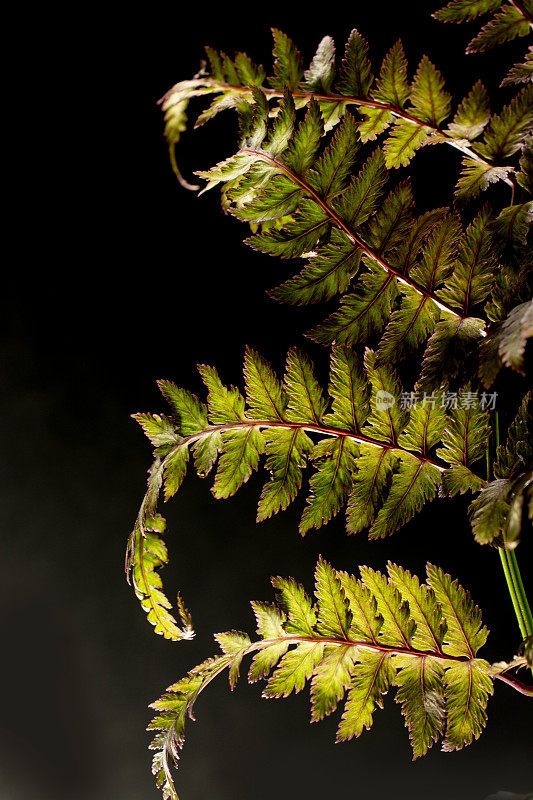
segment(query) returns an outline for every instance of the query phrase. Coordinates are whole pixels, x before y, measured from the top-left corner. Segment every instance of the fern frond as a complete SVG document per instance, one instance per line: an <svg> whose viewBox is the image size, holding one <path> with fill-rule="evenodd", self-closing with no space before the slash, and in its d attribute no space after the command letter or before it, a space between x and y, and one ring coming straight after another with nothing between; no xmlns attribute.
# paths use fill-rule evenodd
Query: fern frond
<svg viewBox="0 0 533 800"><path fill-rule="evenodd" d="M235 684L242 658L253 655L248 679L251 683L267 677L263 698L285 697L310 685L312 723L332 713L345 698L345 703L336 741L351 739L372 726L374 710L383 706L384 697L392 688L404 715L416 759L442 737L444 750L460 749L479 737L486 723L486 707L495 680L514 665L498 669L476 655L488 634L468 593L440 569L428 564L428 584L390 562L387 575L361 566L361 578L338 571L320 557L316 570L315 604L300 585L291 579L273 578L273 584L279 595L275 604L252 602L259 638L252 643L246 634L236 631L215 635L223 654L206 661L168 689L161 699L151 705L159 712L148 728L160 731L151 746L155 750L154 771L166 797L176 797L171 772L183 743L185 717L193 718L193 707L200 693L219 674L227 668L232 689Z"/></svg>
<svg viewBox="0 0 533 800"><path fill-rule="evenodd" d="M215 100L200 115L196 124L201 125L223 110L233 108L241 115L242 140L247 138L257 116L254 104L260 103L265 113L260 128L269 116L277 120L290 95L295 109L314 103L321 115L325 132L331 130L342 120L349 105L357 110L356 126L362 141L372 140L392 127L384 142L384 152L388 168L407 165L419 148L427 144L444 143L461 152L472 169L475 164L486 179L476 179L476 187L484 188L497 179L506 179L498 159L505 158L500 148L475 142L489 120L486 93L479 82L461 103L452 122L447 128L443 126L451 111L449 94L445 91L442 75L424 55L410 84L407 63L401 42L397 42L386 55L375 80L367 42L355 28L350 34L338 74L335 67L335 43L329 35L323 38L308 68L304 69L300 53L292 41L281 31L274 29L273 75L267 78L263 68L256 66L244 53L238 53L233 62L227 55L208 48L211 71L202 70L194 79L176 84L163 99L162 106L165 113L166 133L176 174L181 178L174 158L174 148L186 126L186 109L191 100L205 96ZM509 36L530 25L517 9L508 12L519 21L505 28ZM455 9L463 14L471 11L480 3L466 3ZM278 152L283 149L278 130ZM502 36L502 26L497 24L498 36ZM515 169L511 166L505 166L510 174ZM467 188L461 194L468 195Z"/></svg>
<svg viewBox="0 0 533 800"><path fill-rule="evenodd" d="M382 349L398 348L399 352L415 349L432 333L442 312L465 319L468 315L468 306L480 300L474 291L481 281L481 272L493 274L493 260L485 216L476 221L466 233L465 242L475 242L478 228L484 243L474 265L466 263L466 243L459 251L457 269L448 262L459 235L457 219L451 217L425 247L425 240L441 216L436 211L414 222L412 215L413 200L408 184L402 183L382 200L380 210L376 211L385 181L383 157L378 149L346 187L348 175L341 161L347 153L354 159L356 151L353 145L348 151L349 134L354 130L353 118L346 116L334 139L312 168L305 168L298 174L280 159L273 159L263 150L252 151L246 148L240 154L251 171L253 159L267 164L272 178L266 183L262 174L260 188L249 202L236 204L233 213L240 218L256 223L284 216L290 210L293 214L287 223L254 235L247 241L254 249L287 258L303 255L312 249L314 255L303 271L271 292L281 302L306 303L330 298L337 292L343 292L360 268L361 255L366 269L359 278L355 293L344 295L340 309L309 334L323 344L353 344L381 334L390 318ZM314 147L320 135L320 122L311 105L305 125L317 132ZM467 303L466 293L461 304L449 287L439 288L452 271L451 285L470 295ZM223 178L224 167L200 174L212 183ZM344 185L343 197L330 200L332 186L339 192ZM233 180L240 163L229 168L228 179ZM397 312L392 314L401 289L403 299Z"/></svg>
<svg viewBox="0 0 533 800"><path fill-rule="evenodd" d="M385 157L379 148L357 169L359 147L354 118L348 113L321 154L316 150L324 132L316 103L311 101L305 119L294 133L293 100L286 94L273 132L288 124L291 133L284 140L285 150L273 158L268 151L273 139L264 131L264 145L255 149L245 146L231 159L200 175L211 184L228 179L228 209L239 218L255 224L276 220L276 226L267 226L246 240L253 249L285 258L304 257L308 261L302 270L269 293L280 302L298 304L315 303L342 294L340 306L306 335L323 345L340 344L348 346L379 339L378 360L385 360L393 353L400 358L421 348L428 339L430 343L424 357L422 385L434 389L452 376L466 346L476 361L479 342L485 335L482 304L501 279L500 263L507 257L501 240L520 241L515 250L524 250L525 224L530 212L526 202L522 211L513 210L495 221L487 207L465 228L457 215L438 208L415 219L411 186L404 181L384 195L386 176ZM475 194L486 177L482 163L475 161L465 194ZM503 131L494 124L486 134L486 141ZM524 284L527 270L515 275L514 284ZM508 168L490 167L493 172L506 176ZM506 110L501 116L508 130L510 123ZM449 363L439 357L445 351L451 353ZM477 169L484 177L476 189ZM440 363L445 370L432 374Z"/></svg>
<svg viewBox="0 0 533 800"><path fill-rule="evenodd" d="M303 469L311 465L310 491L300 524L300 533L323 526L347 506L347 532L352 533L368 528L371 539L390 535L409 521L426 502L434 498L442 484L443 493L454 494L449 485L453 477L461 491L481 489L482 481L471 468L484 455L479 440L484 436L487 412L481 409L471 413L458 408L446 410L446 393L421 394L419 404L408 402L413 393L404 392L395 371L368 349L363 364L351 350L338 346L332 350L329 388L326 393L315 378L314 365L303 352L295 348L289 351L284 381L279 381L270 365L254 351L247 348L244 369L246 398L234 387L225 387L214 368L202 365L199 369L208 390L207 404L168 381L160 381L160 388L172 407L173 416L135 415L154 444L156 457L148 493L131 540L129 562L132 566L136 590L157 631L176 639L182 636L169 620L158 574L154 570L166 562L166 549L156 562L147 550L154 545L154 518L162 532L165 523L157 513L157 497L163 485L168 500L183 482L191 449L195 471L203 478L217 463L212 492L217 499L232 497L258 467L263 456L271 478L264 484L258 504L258 522L288 508L301 489ZM150 580L141 580L149 564Z"/></svg>

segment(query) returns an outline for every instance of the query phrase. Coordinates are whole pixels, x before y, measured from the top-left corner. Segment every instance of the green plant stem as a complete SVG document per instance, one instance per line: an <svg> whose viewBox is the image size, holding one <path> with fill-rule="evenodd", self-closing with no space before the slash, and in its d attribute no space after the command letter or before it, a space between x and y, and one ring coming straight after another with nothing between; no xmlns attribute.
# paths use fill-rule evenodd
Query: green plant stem
<svg viewBox="0 0 533 800"><path fill-rule="evenodd" d="M505 548L499 548L500 556L507 584L513 605L520 630L523 639L533 635L533 615L525 591L518 564L514 550L509 550Z"/></svg>

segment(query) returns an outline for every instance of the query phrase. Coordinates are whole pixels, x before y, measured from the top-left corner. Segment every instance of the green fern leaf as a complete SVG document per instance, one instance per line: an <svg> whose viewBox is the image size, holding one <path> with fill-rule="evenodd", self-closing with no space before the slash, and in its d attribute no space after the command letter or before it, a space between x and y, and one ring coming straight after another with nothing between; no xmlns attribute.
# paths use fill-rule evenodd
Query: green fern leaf
<svg viewBox="0 0 533 800"><path fill-rule="evenodd" d="M377 136L387 129L394 120L393 114L385 108L361 107L360 111L362 115L362 119L358 126L358 131L362 142L376 140Z"/></svg>
<svg viewBox="0 0 533 800"><path fill-rule="evenodd" d="M154 627L154 632L174 641L193 638L194 634L191 618L178 595L178 609L183 627L179 628L175 618L169 611L171 605L162 590L162 582L157 570L168 562L168 553L162 538L166 525L165 520L156 511L157 499L163 480L163 465L158 457L149 472L148 489L133 530L129 538L126 560L127 579L132 581L135 593L147 615L148 620Z"/></svg>
<svg viewBox="0 0 533 800"><path fill-rule="evenodd" d="M323 658L324 644L320 642L303 642L295 649L290 651L284 656L268 681L262 696L266 698L275 698L286 697L293 692L298 693L305 687L306 681L311 678L317 666Z"/></svg>
<svg viewBox="0 0 533 800"><path fill-rule="evenodd" d="M458 198L465 199L465 198L472 199L478 196L481 192L486 190L490 185L499 181L505 181L509 182L510 167L498 167L475 160L471 158L465 157L462 162L462 166L460 176L458 180L455 193Z"/></svg>
<svg viewBox="0 0 533 800"><path fill-rule="evenodd" d="M263 419L277 419L281 422L284 418L287 400L283 388L269 364L255 351L247 347L245 355L244 372L247 401L252 418Z"/></svg>
<svg viewBox="0 0 533 800"><path fill-rule="evenodd" d="M479 660L455 665L446 670L444 677L449 710L447 720L446 737L443 743L443 751L448 752L459 749L471 743L473 739L478 739L487 721L486 708L489 695L493 693L493 686L487 672L489 666L487 662Z"/></svg>
<svg viewBox="0 0 533 800"><path fill-rule="evenodd" d="M520 161L520 170L516 176L517 181L521 187L525 189L529 194L533 195L533 136L529 136L525 138Z"/></svg>
<svg viewBox="0 0 533 800"><path fill-rule="evenodd" d="M380 334L391 315L393 306L398 294L397 286L392 276L377 268L370 268L358 282L357 291L342 296L340 308L308 333L309 338L321 344L328 345L335 343L341 345L352 345L368 340L373 333Z"/></svg>
<svg viewBox="0 0 533 800"><path fill-rule="evenodd" d="M303 122L301 123L284 154L284 163L294 171L296 175L304 175L309 167L315 162L315 158L324 130L321 112L318 103L313 99L309 102L307 114Z"/></svg>
<svg viewBox="0 0 533 800"><path fill-rule="evenodd" d="M273 159L285 151L293 134L296 121L296 109L294 99L288 88L285 86L283 92L283 97L280 103L278 113L276 116L271 132L265 144L265 150Z"/></svg>
<svg viewBox="0 0 533 800"><path fill-rule="evenodd" d="M400 243L408 231L412 221L414 204L410 182L404 181L397 186L384 200L380 209L369 221L367 238L370 245L379 255L385 254Z"/></svg>
<svg viewBox="0 0 533 800"><path fill-rule="evenodd" d="M171 446L179 441L176 435L175 429L170 419L164 415L143 413L139 413L131 416L141 425L144 432L151 442L157 448L163 448L166 446Z"/></svg>
<svg viewBox="0 0 533 800"><path fill-rule="evenodd" d="M324 423L338 429L355 432L359 432L366 421L370 410L369 402L370 388L361 368L357 358L351 349L340 347L334 347L331 352L330 367L330 379L329 394L332 399L331 412L324 416Z"/></svg>
<svg viewBox="0 0 533 800"><path fill-rule="evenodd" d="M444 619L441 606L437 602L436 597L432 589L423 584L421 585L418 578L402 568L389 562L387 566L390 577L392 583L403 599L408 605L410 614L416 625L412 638L414 646L421 650L438 652L441 648L447 629L447 624Z"/></svg>
<svg viewBox="0 0 533 800"><path fill-rule="evenodd" d="M355 163L360 146L357 136L357 124L352 114L346 113L341 123L335 132L331 141L307 176L311 187L325 199L331 196L336 196L343 192L347 185L351 171Z"/></svg>
<svg viewBox="0 0 533 800"><path fill-rule="evenodd" d="M411 277L418 285L429 293L433 292L436 287L443 283L453 270L457 251L457 245L463 233L458 217L452 213L448 213L444 216L440 215L436 217L427 215L427 228L422 229L421 245L425 235L429 233L427 240L424 244L420 261L413 264L410 260L406 260L403 265L404 271L409 270ZM416 253L416 247L411 249Z"/></svg>
<svg viewBox="0 0 533 800"><path fill-rule="evenodd" d="M351 166L356 157L355 123L349 116L318 160L315 148L320 137L318 106L312 102L303 125L314 131L310 160L303 163L295 141L306 147L310 137L299 138L302 127L294 135L290 96L286 92L278 116L289 119L288 127L277 120L273 131L283 128L283 157L272 158L267 149L241 151L255 160L246 175L234 180L228 195L233 215L256 224L280 218L280 225L266 227L246 241L257 250L286 258L308 256L310 260L301 272L272 291L271 295L280 301L301 304L328 299L338 292L345 292L363 262L365 268L357 282L354 293L344 295L340 308L307 335L321 344L355 344L373 335L381 335L389 322L379 357L395 348L400 353L414 349L430 336L443 310L463 321L469 311L446 300L451 287L439 285L446 281L468 287L468 263L462 267L460 279L446 260L460 235L455 216L439 227L436 222L443 217L443 210L435 209L414 222L412 190L407 182L399 183L382 202L381 193L385 183L385 166L382 151L375 151L346 187L348 173L342 165L344 158ZM432 101L441 96L440 77L429 62L423 61L420 70L420 92L429 91ZM425 241L436 226L444 241L437 241L437 233L425 246ZM479 288L482 283L481 275L475 274L472 286ZM259 163L267 165L255 178L255 171ZM424 263L424 259L433 259L432 272ZM465 249L463 245L457 256L461 262ZM292 167L286 163L298 153ZM465 238L476 238L470 229ZM483 266L489 271L487 255ZM258 184L254 191L252 176ZM418 276L426 285L417 284Z"/></svg>
<svg viewBox="0 0 533 800"><path fill-rule="evenodd" d="M352 675L352 687L348 693L344 714L337 732L337 742L348 740L361 734L365 728L369 730L373 722L372 715L375 709L383 707L383 695L387 693L394 679L394 669L391 663L391 654L380 652L367 652L358 664L354 667Z"/></svg>
<svg viewBox="0 0 533 800"><path fill-rule="evenodd" d="M483 147L483 154L496 161L510 157L522 148L524 137L533 129L533 83L522 89L509 105L505 107L501 114L492 117L491 122L485 133Z"/></svg>
<svg viewBox="0 0 533 800"><path fill-rule="evenodd" d="M434 127L438 127L443 120L449 115L451 97L444 89L444 81L440 73L426 56L423 56L412 84L410 95L410 101L415 112L416 117Z"/></svg>
<svg viewBox="0 0 533 800"><path fill-rule="evenodd" d="M322 391L313 373L313 365L307 356L300 349L293 348L288 352L285 380L285 388L288 396L287 417L289 421L299 423L320 424L326 407L326 402L323 396Z"/></svg>
<svg viewBox="0 0 533 800"><path fill-rule="evenodd" d="M481 614L479 608L475 606L468 592L461 587L440 569L428 563L427 569L428 583L433 590L447 623L447 632L443 649L446 654L458 657L473 658L485 643L489 632L481 623Z"/></svg>
<svg viewBox="0 0 533 800"><path fill-rule="evenodd" d="M368 97L369 90L374 78L371 71L371 63L368 57L368 44L355 28L353 29L346 44L345 52L336 86L336 90L344 95L360 98Z"/></svg>
<svg viewBox="0 0 533 800"><path fill-rule="evenodd" d="M239 422L245 421L245 403L244 399L237 388L233 387L227 387L223 385L217 372L214 368L206 365L199 365L198 369L204 383L208 390L208 401L207 401L209 421L214 425L226 423L230 421Z"/></svg>
<svg viewBox="0 0 533 800"><path fill-rule="evenodd" d="M402 388L395 370L389 365L376 365L376 353L369 350L365 351L365 367L371 383L371 414L367 421L369 431L374 438L387 444L393 445L397 443L399 435L403 431L408 419L408 415L401 403Z"/></svg>
<svg viewBox="0 0 533 800"><path fill-rule="evenodd" d="M527 238L533 223L533 201L510 206L503 209L495 220L493 227L495 238L506 259L514 265L521 263L526 254Z"/></svg>
<svg viewBox="0 0 533 800"><path fill-rule="evenodd" d="M348 573L335 571L343 587L344 594L349 606L351 617L350 638L354 640L361 640L377 644L379 635L383 624L383 618L378 612L376 599L365 584Z"/></svg>
<svg viewBox="0 0 533 800"><path fill-rule="evenodd" d="M393 475L389 494L370 530L369 536L373 539L388 536L395 532L414 516L421 509L425 502L434 498L437 493L441 478L440 470L432 464L421 461L414 456L402 453L399 457L400 465L397 473Z"/></svg>
<svg viewBox="0 0 533 800"><path fill-rule="evenodd" d="M494 279L496 261L490 224L491 220L489 209L483 209L468 228L460 244L457 261L452 274L446 279L444 288L437 291L438 297L456 308L462 308L465 314L474 306L478 305L484 301L489 293Z"/></svg>
<svg viewBox="0 0 533 800"><path fill-rule="evenodd" d="M357 176L353 178L349 186L337 200L334 204L335 209L345 224L352 230L362 225L375 213L387 179L385 169L385 163L382 152L377 148L365 163Z"/></svg>
<svg viewBox="0 0 533 800"><path fill-rule="evenodd" d="M355 470L355 460L359 453L357 445L351 440L347 438L322 441L316 445L309 458L316 464L317 468L310 480L310 494L299 526L300 534L304 534L312 527L319 528L337 514L344 505L350 492L352 484L352 477Z"/></svg>
<svg viewBox="0 0 533 800"><path fill-rule="evenodd" d="M265 71L261 65L257 65L248 57L246 53L238 52L235 57L235 65L241 85L262 87L265 78Z"/></svg>
<svg viewBox="0 0 533 800"><path fill-rule="evenodd" d="M403 655L394 657L394 667L398 670L394 683L399 687L395 699L400 705L410 733L414 759L424 755L433 744L440 738L446 724L446 710L443 681L445 671L441 662L429 656L415 659Z"/></svg>
<svg viewBox="0 0 533 800"><path fill-rule="evenodd" d="M370 591L376 600L378 612L384 620L380 630L380 642L391 647L407 648L411 646L413 636L416 629L416 622L410 617L409 605L404 601L392 582L388 581L386 576L367 567L360 567L361 576L364 584Z"/></svg>
<svg viewBox="0 0 533 800"><path fill-rule="evenodd" d="M525 469L531 466L533 461L533 394L529 391L522 400L518 413L508 429L506 444L498 446L494 468L495 478L512 478L523 473Z"/></svg>
<svg viewBox="0 0 533 800"><path fill-rule="evenodd" d="M391 168L405 166L409 163L417 150L428 142L428 137L432 130L408 120L399 120L395 122L388 138L384 145L385 161L387 168Z"/></svg>
<svg viewBox="0 0 533 800"><path fill-rule="evenodd" d="M395 453L385 448L379 451L375 448L361 443L359 447L360 455L357 462L358 472L355 474L351 493L348 500L346 531L351 534L356 533L370 527L380 505L383 496L389 488L393 472L397 465L398 459Z"/></svg>
<svg viewBox="0 0 533 800"><path fill-rule="evenodd" d="M524 356L527 340L533 336L533 301L520 304L512 309L504 320L491 328L481 350L480 375L487 387L492 384L501 366L504 365L524 374Z"/></svg>
<svg viewBox="0 0 533 800"><path fill-rule="evenodd" d="M488 544L500 539L510 513L510 496L512 488L512 482L506 478L489 482L471 504L469 508L473 534L476 541L481 544Z"/></svg>
<svg viewBox="0 0 533 800"><path fill-rule="evenodd" d="M484 457L486 449L486 444L489 434L488 411L478 404L476 405L459 405L448 412L447 424L442 436L443 448L436 453L451 465L443 474L441 493L452 497L458 493L462 494L469 490L479 491L484 483L476 474L471 471L470 467ZM464 388L469 392L471 387L468 385Z"/></svg>
<svg viewBox="0 0 533 800"><path fill-rule="evenodd" d="M274 72L274 76L269 78L269 82L273 89L283 91L285 86L292 91L296 90L304 72L301 55L293 43L283 32L276 28L272 28L274 43L273 53L275 60L273 68Z"/></svg>
<svg viewBox="0 0 533 800"><path fill-rule="evenodd" d="M180 388L170 381L166 380L157 381L158 387L171 406L174 413L179 421L180 427L183 435L186 436L200 432L208 425L207 408L204 404L199 402L197 397L186 390Z"/></svg>
<svg viewBox="0 0 533 800"><path fill-rule="evenodd" d="M277 604L252 602L259 640L252 643L244 632L232 631L215 635L223 654L203 662L170 688L153 706L159 713L148 727L159 732L153 742L155 779L168 797L176 797L170 769L183 745L186 717L194 719L193 708L199 695L219 673L228 668L231 689L235 685L243 656L253 655L249 681L268 678L263 697L285 697L310 683L312 722L331 714L346 695L345 707L337 732L338 742L358 736L372 725L374 710L382 707L385 693L394 688L408 728L415 758L424 753L443 735L445 750L461 748L479 736L485 724L487 699L493 690L493 679L502 675L502 668L474 656L486 637L478 612L467 593L439 569L428 564L428 585L420 584L416 577L389 562L388 576L362 566L361 579L335 570L321 558L316 569L316 604L293 579L274 578L273 583L280 596Z"/></svg>
<svg viewBox="0 0 533 800"><path fill-rule="evenodd" d="M379 345L378 352L378 363L388 363L396 358L400 358L406 353L414 350L432 334L441 312L435 302L423 296L411 287L402 285L401 290L403 296L400 307L393 312L388 325Z"/></svg>
<svg viewBox="0 0 533 800"><path fill-rule="evenodd" d="M279 286L269 291L270 296L279 302L303 305L329 300L337 294L344 294L348 287L352 278L357 274L361 259L361 251L352 244L341 231L333 229L329 241L320 247L319 252L310 258L309 262L302 271Z"/></svg>
<svg viewBox="0 0 533 800"><path fill-rule="evenodd" d="M409 421L398 438L398 444L407 449L426 455L442 439L447 422L442 400L431 396L424 396L421 403L416 403L410 408Z"/></svg>
<svg viewBox="0 0 533 800"><path fill-rule="evenodd" d="M285 625L285 629L288 633L305 636L313 637L317 619L316 611L313 609L311 600L301 585L290 579L285 579L278 577L272 579L273 586L279 593L280 601L288 616L288 621Z"/></svg>
<svg viewBox="0 0 533 800"><path fill-rule="evenodd" d="M524 366L524 357L525 347L527 339L533 337L533 300L528 303L524 303L512 310L503 324L501 334L499 338L499 354L504 364L518 371L522 371Z"/></svg>
<svg viewBox="0 0 533 800"><path fill-rule="evenodd" d="M223 451L219 459L217 471L212 491L216 499L231 497L249 478L253 471L258 469L260 455L265 451L265 440L259 429L248 427L242 430L223 431L221 434Z"/></svg>
<svg viewBox="0 0 533 800"><path fill-rule="evenodd" d="M509 549L516 548L521 536L524 501L531 500L531 488L533 484L533 403L530 391L523 399L517 415L509 428L505 444L498 446L494 466L495 480L486 485L470 506L469 510L474 538L481 544L496 543ZM531 510L529 516L531 520Z"/></svg>
<svg viewBox="0 0 533 800"><path fill-rule="evenodd" d="M300 203L299 209L295 214L292 220L282 229L272 229L249 238L245 241L254 249L282 258L291 258L299 256L311 250L327 229L329 220L327 216L317 203L305 197ZM263 201L262 197L249 204L244 208L236 211L235 216L254 222L260 222L264 218L263 209ZM260 215L254 213L258 205L260 209Z"/></svg>
<svg viewBox="0 0 533 800"><path fill-rule="evenodd" d="M270 517L281 509L285 510L294 499L302 484L302 469L306 464L307 458L313 450L313 443L309 437L298 428L291 430L279 430L271 429L265 432L266 448L267 457L266 466L271 473L271 480L264 485L258 505L257 521L261 521Z"/></svg>
<svg viewBox="0 0 533 800"><path fill-rule="evenodd" d="M398 40L385 57L382 64L379 77L377 78L375 88L371 94L374 99L393 106L399 109L403 108L410 95L410 91L407 78L407 62L401 41Z"/></svg>
<svg viewBox="0 0 533 800"><path fill-rule="evenodd" d="M254 196L251 202L232 208L232 214L238 218L248 222L261 223L282 218L292 214L297 208L304 192L285 176L278 174L263 188L259 196ZM253 248L255 245L255 239L246 240ZM236 191L232 190L232 199L236 198ZM238 188L243 191L243 184ZM260 243L261 239L256 240Z"/></svg>
<svg viewBox="0 0 533 800"><path fill-rule="evenodd" d="M424 253L428 243L431 239L430 235L443 230L446 226L447 219L446 215L447 209L433 209L423 214L412 222L402 241L388 256L388 260L392 268L406 276L410 274L420 266L418 258L420 251Z"/></svg>
<svg viewBox="0 0 533 800"><path fill-rule="evenodd" d="M251 644L250 639L247 634L237 631L231 631L225 633L215 634L215 638L224 654L230 657L229 670L229 679L231 690L235 687L239 677L241 663L243 658L247 653Z"/></svg>
<svg viewBox="0 0 533 800"><path fill-rule="evenodd" d="M314 722L322 719L333 712L351 684L358 652L358 647L347 643L345 646L325 646L323 659L315 668L310 688L311 696L311 721Z"/></svg>
<svg viewBox="0 0 533 800"><path fill-rule="evenodd" d="M502 4L503 0L452 0L446 6L433 14L436 19L446 22L461 22L473 20L479 16L489 12L497 10Z"/></svg>
<svg viewBox="0 0 533 800"><path fill-rule="evenodd" d="M158 570L167 560L165 546L151 533L157 514L158 495L164 483L167 500L178 490L185 476L190 450L194 452L194 468L204 477L218 460L212 492L218 499L232 496L258 467L262 454L271 476L262 489L258 505L258 522L288 507L302 487L302 470L311 463L310 490L300 524L301 534L323 525L347 505L347 532L352 533L368 528L372 539L393 533L412 518L425 502L433 498L441 484L446 492L446 480L463 481L458 489L480 488L482 481L471 471L470 462L478 454L481 423L470 430L460 413L450 416L445 434L444 405L434 393L413 406L403 400L407 397L392 367L378 363L375 353L367 349L363 365L353 351L337 346L332 350L328 398L316 379L312 362L296 347L289 351L283 385L279 382L270 365L253 350L246 349L244 372L246 400L236 387L225 387L214 367L200 366L200 372L209 392L207 406L169 381L160 382L161 390L172 406L175 416L135 415L153 440L156 459L146 495L128 548L128 566L132 568L136 593L153 621L173 639L185 636L167 616L169 604L162 592ZM441 439L444 444L435 457L431 455Z"/></svg>
<svg viewBox="0 0 533 800"><path fill-rule="evenodd" d="M467 53L481 52L495 46L512 40L518 37L527 36L530 31L530 21L524 17L520 10L512 6L507 5L496 14L493 19L483 26L480 32L469 44L466 50Z"/></svg>
<svg viewBox="0 0 533 800"><path fill-rule="evenodd" d="M464 99L459 106L453 120L447 128L447 132L455 138L473 140L484 130L490 119L490 110L488 94L482 82L477 81L468 95Z"/></svg>
<svg viewBox="0 0 533 800"><path fill-rule="evenodd" d="M316 587L315 592L318 603L317 631L325 636L348 639L351 625L351 613L341 582L334 569L320 557L317 566L315 574Z"/></svg>
<svg viewBox="0 0 533 800"><path fill-rule="evenodd" d="M285 613L274 604L255 601L251 603L257 622L257 633L264 639L273 639L274 643L259 650L253 656L248 676L249 683L253 683L269 674L272 669L289 648L289 641L279 641L285 637L284 625L286 618Z"/></svg>

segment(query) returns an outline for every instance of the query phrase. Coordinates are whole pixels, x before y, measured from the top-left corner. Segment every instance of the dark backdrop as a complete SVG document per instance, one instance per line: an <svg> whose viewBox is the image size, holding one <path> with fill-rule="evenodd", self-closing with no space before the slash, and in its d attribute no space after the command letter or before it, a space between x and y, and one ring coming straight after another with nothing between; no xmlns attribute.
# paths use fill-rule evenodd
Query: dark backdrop
<svg viewBox="0 0 533 800"><path fill-rule="evenodd" d="M154 635L123 576L123 549L144 492L151 447L129 414L142 410L164 410L154 380L167 377L200 392L195 363L214 363L228 382L239 383L245 342L257 348L281 369L288 346L299 342L325 366L325 356L301 337L316 312L275 306L263 291L285 277L286 267L242 244L243 226L221 213L214 192L198 198L179 187L169 168L157 100L174 82L194 75L206 43L232 52L241 49L270 67L270 25L282 28L301 46L308 64L322 35L333 34L340 50L354 25L369 38L377 61L400 35L408 51L411 73L425 51L445 73L449 88L465 93L479 75L493 88L522 46L510 46L490 56L462 56L473 26L445 26L432 20L425 2L383 8L375 4L326 7L319 20L298 4L232 9L162 3L110 11L81 8L75 18L65 14L66 36L49 19L32 86L42 89L41 116L30 107L25 122L34 128L32 169L19 187L24 218L16 256L8 263L2 312L2 485L4 690L0 794L5 800L155 800L147 743L148 701L215 649L211 633L232 628L254 631L249 599L271 599L270 574L293 575L311 589L313 570L319 553L343 570L363 563L382 570L389 558L421 574L427 559L438 563L472 591L493 633L485 657L511 657L519 639L496 552L474 546L464 515L467 503L437 501L391 540L369 544L364 536L346 538L341 519L301 540L296 529L304 498L291 510L257 527L253 519L261 481L253 478L235 499L215 503L206 484L191 476L168 510L171 563L163 575L170 595L179 587L194 616L197 634L193 642L174 644ZM490 704L488 730L475 745L451 756L435 751L413 763L398 707L389 698L384 711L376 713L374 729L355 742L334 746L335 718L310 727L307 693L275 703L260 700L260 687L241 684L232 695L223 679L204 694L197 707L198 724L191 723L176 784L184 800L351 797L381 800L481 800L498 789L531 790L531 717L528 701L501 684ZM419 208L448 203L458 159L445 148L430 148L417 156L414 182ZM179 157L185 174L229 155L236 120L223 115L205 129L185 136ZM522 546L522 564L532 559Z"/></svg>

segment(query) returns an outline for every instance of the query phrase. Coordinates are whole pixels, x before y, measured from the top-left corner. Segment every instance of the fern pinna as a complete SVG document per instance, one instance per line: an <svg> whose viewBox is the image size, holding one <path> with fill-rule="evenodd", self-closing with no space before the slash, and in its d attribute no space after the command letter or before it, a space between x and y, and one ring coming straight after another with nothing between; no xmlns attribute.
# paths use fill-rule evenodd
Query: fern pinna
<svg viewBox="0 0 533 800"><path fill-rule="evenodd" d="M426 585L399 566L388 564L388 577L362 566L359 580L320 560L316 572L316 605L293 580L273 580L280 597L276 604L253 603L260 640L235 631L216 635L222 653L195 668L156 703L154 771L165 798L177 798L169 769L182 745L185 721L202 689L226 668L234 688L243 656L253 654L250 681L269 676L264 696L283 697L310 682L313 722L331 713L347 694L338 740L360 735L391 686L404 714L416 758L442 737L444 751L458 749L478 738L486 722L486 705L495 678L532 697L533 690L511 673L533 662L533 621L514 551L533 517L533 399L527 389L527 343L533 334L531 223L533 212L533 92L530 53L502 77L502 88L515 94L493 115L485 86L478 80L452 113L452 99L436 66L424 55L411 81L402 44L396 42L375 71L365 39L353 29L337 69L333 39L325 36L307 70L292 40L275 28L272 75L241 52L233 58L207 47L208 62L192 80L179 83L162 99L172 166L184 185L174 154L191 100L210 98L195 124L202 125L226 108L236 109L241 125L234 153L210 169L197 172L207 190L220 187L223 209L252 229L246 243L261 253L304 263L268 294L277 302L295 305L338 304L305 335L330 350L329 386L321 385L314 365L302 348L290 348L282 381L262 355L247 347L244 362L244 393L224 384L213 366L198 367L207 391L206 401L166 379L158 382L170 411L134 414L155 448L147 491L128 543L127 568L136 593L156 632L173 641L194 636L191 616L178 595L179 623L163 590L159 570L168 560L158 496L170 499L183 484L190 460L199 477L215 472L212 491L218 500L234 495L263 462L269 475L258 498L258 522L288 508L302 488L304 468L312 470L299 532L323 526L343 510L349 535L368 530L371 540L392 535L434 498L470 494L469 514L474 539L499 551L522 639L514 660L491 665L476 655L488 635L468 594L437 567L429 565ZM445 22L468 22L485 13L493 15L468 47L473 53L529 34L533 21L530 2L453 0L434 16ZM448 145L461 155L451 206L417 211L409 179L395 177L423 145ZM495 390L503 369L511 369L524 390L508 411L501 437ZM506 198L498 209L485 198Z"/></svg>

